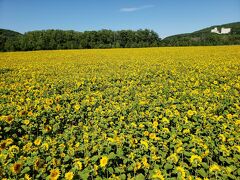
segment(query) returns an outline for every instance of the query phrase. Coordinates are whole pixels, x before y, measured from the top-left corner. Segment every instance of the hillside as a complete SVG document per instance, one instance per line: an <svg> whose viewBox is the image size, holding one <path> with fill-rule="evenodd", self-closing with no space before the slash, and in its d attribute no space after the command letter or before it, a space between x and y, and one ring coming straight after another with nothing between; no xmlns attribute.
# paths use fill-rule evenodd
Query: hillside
<svg viewBox="0 0 240 180"><path fill-rule="evenodd" d="M45 50L68 49L87 49L110 48L123 48L152 47L156 47L159 45L160 39L157 33L153 31L148 29L130 30L125 30L115 31L104 29L96 31L87 31L81 32L70 30L66 30L50 29L48 30L39 30L27 32L22 35L17 35L13 37L15 38L10 38L12 34L8 33L10 41L2 41L2 48L1 46L0 51L20 51Z"/></svg>
<svg viewBox="0 0 240 180"><path fill-rule="evenodd" d="M231 23L220 25L213 26L206 28L203 29L198 31L193 32L192 34L205 33L211 34L210 33L211 29L215 28L216 26L218 29L225 28L231 28L231 33L230 31L231 36L233 34L240 34L240 22L234 22L236 23Z"/></svg>
<svg viewBox="0 0 240 180"><path fill-rule="evenodd" d="M200 45L229 45L240 44L240 22L237 22L233 23L225 24L221 25L217 25L206 28L190 33L180 34L172 36L167 37L161 41L161 46L179 46ZM231 28L231 32L227 34L222 34L212 33L211 30L215 28L217 28L219 32L222 28Z"/></svg>
<svg viewBox="0 0 240 180"><path fill-rule="evenodd" d="M156 32L147 29L143 30L141 29L136 31L130 30L122 30L118 31L106 30L78 32L76 31L52 30L47 30L33 31L23 34L13 31L4 29L0 29L0 51L20 51L43 50L66 49L87 49L110 48L134 48L147 47L170 46L205 46L212 45L210 46L219 45L240 45L240 22L233 23L225 24L221 25L217 25L206 28L190 33L180 34L172 36L167 37L161 41L161 39ZM230 33L226 34L217 34L210 31L215 28L221 33L221 28L231 28Z"/></svg>
<svg viewBox="0 0 240 180"><path fill-rule="evenodd" d="M0 29L0 51L4 51L5 50L7 51L12 50L16 50L9 47L13 44L17 44L14 42L18 41L18 38L22 36L22 34L18 32L10 30L4 29Z"/></svg>

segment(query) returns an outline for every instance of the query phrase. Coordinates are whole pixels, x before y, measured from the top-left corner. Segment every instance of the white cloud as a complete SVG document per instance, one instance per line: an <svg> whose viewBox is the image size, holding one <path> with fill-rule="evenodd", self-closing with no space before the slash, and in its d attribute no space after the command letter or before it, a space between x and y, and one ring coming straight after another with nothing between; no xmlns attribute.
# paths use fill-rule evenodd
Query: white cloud
<svg viewBox="0 0 240 180"><path fill-rule="evenodd" d="M132 12L141 10L145 9L152 8L155 6L153 5L146 5L142 6L136 7L131 7L121 8L120 11L123 12Z"/></svg>

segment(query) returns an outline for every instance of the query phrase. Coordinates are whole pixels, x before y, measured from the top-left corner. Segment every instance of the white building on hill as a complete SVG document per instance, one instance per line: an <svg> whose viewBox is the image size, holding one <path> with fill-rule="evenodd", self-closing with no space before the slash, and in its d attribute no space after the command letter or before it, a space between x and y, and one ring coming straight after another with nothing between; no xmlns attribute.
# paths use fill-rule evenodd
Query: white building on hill
<svg viewBox="0 0 240 180"><path fill-rule="evenodd" d="M221 30L221 31L220 33L217 27L216 27L212 29L211 28L211 33L223 34L227 34L231 32L231 28L226 28L222 27Z"/></svg>
<svg viewBox="0 0 240 180"><path fill-rule="evenodd" d="M215 33L220 34L220 33L217 28L216 26L215 28L210 31L213 33Z"/></svg>
<svg viewBox="0 0 240 180"><path fill-rule="evenodd" d="M221 28L221 34L227 34L231 32L231 28Z"/></svg>

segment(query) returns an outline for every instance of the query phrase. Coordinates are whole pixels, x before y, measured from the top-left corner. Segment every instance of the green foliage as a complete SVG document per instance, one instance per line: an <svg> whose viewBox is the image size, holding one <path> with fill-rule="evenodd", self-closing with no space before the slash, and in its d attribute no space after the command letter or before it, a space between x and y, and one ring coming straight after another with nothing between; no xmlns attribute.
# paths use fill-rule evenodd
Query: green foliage
<svg viewBox="0 0 240 180"><path fill-rule="evenodd" d="M23 35L19 33L14 31L4 29L0 29L0 51L12 51L19 50L19 38Z"/></svg>
<svg viewBox="0 0 240 180"><path fill-rule="evenodd" d="M239 144L240 110L239 92L240 88L239 74L240 70L240 46L225 46L221 47L155 48L136 49L76 50L1 53L0 60L0 95L0 179L70 179L123 179L141 180L148 179L159 180L194 179L240 179L240 148Z"/></svg>
<svg viewBox="0 0 240 180"><path fill-rule="evenodd" d="M240 22L236 22L238 23L234 23L226 24L218 26L214 26L207 28L191 33L181 34L167 37L161 41L160 46L199 46L218 45L235 45L240 44ZM211 33L211 29L215 28L213 27L218 27L216 28L220 29L223 27L231 28L231 32L228 34L219 34Z"/></svg>
<svg viewBox="0 0 240 180"><path fill-rule="evenodd" d="M46 30L34 31L28 32L23 35L19 33L10 30L0 29L0 51L21 51L44 50L72 49L76 49L121 48L136 48L147 47L170 46L198 46L221 45L240 45L240 22L235 23L225 24L219 26L214 26L190 33L171 36L164 38L166 39L161 40L156 32L146 29L142 30L142 29L136 31L130 30L126 30L114 31L105 29L97 31L90 31L80 32L69 30L66 31L62 30ZM211 30L215 27L219 29L223 27L231 28L231 33L227 34L219 34L211 33Z"/></svg>
<svg viewBox="0 0 240 180"><path fill-rule="evenodd" d="M138 31L126 30L117 31L107 30L104 29L99 31L92 31L78 32L70 30L66 31L60 30L48 30L34 31L28 32L21 36L14 36L14 39L9 33L5 33L3 37L0 40L0 51L14 51L21 50L25 51L38 50L45 50L68 49L82 49L105 48L122 48L149 47L158 46L160 39L157 33L151 30L146 29L144 30L136 30ZM1 38L1 31L0 36Z"/></svg>

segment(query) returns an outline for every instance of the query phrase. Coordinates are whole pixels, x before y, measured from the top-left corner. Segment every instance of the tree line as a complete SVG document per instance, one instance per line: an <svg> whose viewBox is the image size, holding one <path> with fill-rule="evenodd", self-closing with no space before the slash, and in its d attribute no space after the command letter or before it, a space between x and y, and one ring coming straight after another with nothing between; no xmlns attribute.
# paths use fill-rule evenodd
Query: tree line
<svg viewBox="0 0 240 180"><path fill-rule="evenodd" d="M210 33L202 33L192 34L194 33L191 34L177 35L169 37L166 38L161 41L160 45L163 46L207 46L226 45L239 45L240 43L240 34L230 34L222 35Z"/></svg>
<svg viewBox="0 0 240 180"><path fill-rule="evenodd" d="M239 23L236 23L237 27L229 34L222 35L210 33L210 28L200 31L192 33L176 35L165 38L163 40L159 37L157 33L152 30L146 29L142 29L134 31L132 30L123 30L117 31L107 30L91 31L79 32L71 30L67 31L61 30L47 30L33 31L22 34L12 31L8 30L0 29L0 51L21 51L44 50L71 49L82 49L105 48L129 48L152 47L175 46L197 46L230 45L240 45L240 27Z"/></svg>
<svg viewBox="0 0 240 180"><path fill-rule="evenodd" d="M21 51L44 50L71 49L82 49L105 48L125 48L148 47L152 47L159 46L160 39L157 33L151 30L145 29L136 31L130 30L126 30L116 31L108 30L92 31L78 32L70 30L69 31L59 30L48 30L34 31L28 32L22 35L17 33L16 36L11 36L9 37L0 35L0 44L1 51Z"/></svg>

